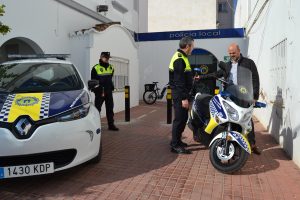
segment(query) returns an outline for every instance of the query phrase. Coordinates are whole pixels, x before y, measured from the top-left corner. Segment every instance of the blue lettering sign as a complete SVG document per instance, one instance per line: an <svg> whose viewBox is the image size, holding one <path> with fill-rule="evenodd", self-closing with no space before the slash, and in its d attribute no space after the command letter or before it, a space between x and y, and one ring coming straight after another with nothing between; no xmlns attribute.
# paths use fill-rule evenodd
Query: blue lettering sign
<svg viewBox="0 0 300 200"><path fill-rule="evenodd" d="M204 30L184 31L161 32L143 33L135 33L135 39L137 42L146 41L150 41L169 40L180 40L182 37L189 36L193 37L195 39L201 39L222 38L240 38L245 36L244 32L245 32L244 28L238 28L234 29L218 29Z"/></svg>

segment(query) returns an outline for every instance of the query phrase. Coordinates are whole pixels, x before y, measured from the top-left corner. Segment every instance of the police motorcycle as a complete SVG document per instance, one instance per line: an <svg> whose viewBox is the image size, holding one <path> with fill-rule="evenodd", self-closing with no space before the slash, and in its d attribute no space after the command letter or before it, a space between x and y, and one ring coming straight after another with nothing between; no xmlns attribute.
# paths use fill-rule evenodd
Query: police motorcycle
<svg viewBox="0 0 300 200"><path fill-rule="evenodd" d="M232 173L239 170L243 167L251 153L251 148L246 135L252 130L251 121L253 110L255 108L259 108L266 107L266 104L261 102L254 102L253 98L252 75L251 71L248 69L243 67L239 67L238 80L239 84L237 85L231 84L224 80L214 77L216 79L222 82L225 89L221 92L214 96L207 94L196 93L193 102L188 122L189 128L193 131L194 139L197 138L197 141L209 147L209 157L212 164L215 168L223 173Z"/></svg>

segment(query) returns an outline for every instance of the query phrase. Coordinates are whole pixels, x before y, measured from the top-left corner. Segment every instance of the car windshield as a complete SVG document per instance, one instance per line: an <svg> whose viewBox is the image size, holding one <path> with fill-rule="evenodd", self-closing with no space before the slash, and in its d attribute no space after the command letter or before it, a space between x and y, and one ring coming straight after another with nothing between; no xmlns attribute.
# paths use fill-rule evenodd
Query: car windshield
<svg viewBox="0 0 300 200"><path fill-rule="evenodd" d="M72 64L53 63L35 62L32 63L14 63L4 64L6 63L0 65L0 92L17 93L40 92L48 92L65 91L83 89L83 84L75 68Z"/></svg>

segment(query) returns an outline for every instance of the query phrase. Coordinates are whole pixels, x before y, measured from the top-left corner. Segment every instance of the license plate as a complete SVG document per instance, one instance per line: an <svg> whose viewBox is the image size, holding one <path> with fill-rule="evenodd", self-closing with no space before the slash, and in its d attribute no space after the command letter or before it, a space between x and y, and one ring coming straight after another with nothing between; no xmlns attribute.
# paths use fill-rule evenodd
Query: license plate
<svg viewBox="0 0 300 200"><path fill-rule="evenodd" d="M42 163L38 164L24 165L18 166L0 167L0 179L18 177L29 176L45 174L52 173L54 172L54 164L52 163Z"/></svg>

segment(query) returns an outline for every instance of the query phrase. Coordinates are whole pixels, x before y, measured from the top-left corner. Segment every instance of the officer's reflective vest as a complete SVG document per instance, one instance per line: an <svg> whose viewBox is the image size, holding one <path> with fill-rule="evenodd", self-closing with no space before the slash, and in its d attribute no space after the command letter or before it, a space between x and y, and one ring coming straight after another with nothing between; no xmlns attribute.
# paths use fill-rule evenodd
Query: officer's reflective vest
<svg viewBox="0 0 300 200"><path fill-rule="evenodd" d="M112 75L114 71L114 69L112 65L110 65L106 68L102 66L99 64L95 65L94 67L96 71L98 76L103 76Z"/></svg>
<svg viewBox="0 0 300 200"><path fill-rule="evenodd" d="M174 63L177 59L182 58L184 60L185 64L185 68L184 72L192 71L191 68L188 58L186 56L179 52L175 52L175 53L172 58L170 62L169 69L169 71L173 72L174 70Z"/></svg>

